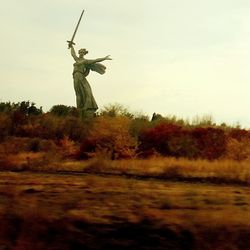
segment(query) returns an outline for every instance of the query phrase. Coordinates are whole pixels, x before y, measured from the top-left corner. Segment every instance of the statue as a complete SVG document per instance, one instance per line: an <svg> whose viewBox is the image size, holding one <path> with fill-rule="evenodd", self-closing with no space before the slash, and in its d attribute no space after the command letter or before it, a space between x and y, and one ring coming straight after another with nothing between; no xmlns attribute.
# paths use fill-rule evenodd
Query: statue
<svg viewBox="0 0 250 250"><path fill-rule="evenodd" d="M104 75L106 67L98 62L106 60L112 60L109 56L92 60L85 59L84 56L89 52L85 49L78 50L79 56L76 55L73 45L71 45L71 54L75 61L74 65L73 63L74 68L73 72L74 86L76 97L77 108L80 109L81 117L93 117L98 107L94 98L92 92L91 88L86 78L90 71L90 70L95 71Z"/></svg>
<svg viewBox="0 0 250 250"><path fill-rule="evenodd" d="M84 11L82 11L81 15L73 35L71 41L66 41L68 42L68 46L71 50L71 54L75 61L74 65L73 63L74 68L73 72L74 86L76 97L77 108L80 110L80 114L81 118L93 117L98 107L94 98L92 92L91 88L86 78L91 70L99 73L104 75L106 67L99 63L105 60L113 60L108 56L91 60L83 58L89 52L83 48L78 51L79 56L77 56L73 45L75 44L73 41L80 22Z"/></svg>

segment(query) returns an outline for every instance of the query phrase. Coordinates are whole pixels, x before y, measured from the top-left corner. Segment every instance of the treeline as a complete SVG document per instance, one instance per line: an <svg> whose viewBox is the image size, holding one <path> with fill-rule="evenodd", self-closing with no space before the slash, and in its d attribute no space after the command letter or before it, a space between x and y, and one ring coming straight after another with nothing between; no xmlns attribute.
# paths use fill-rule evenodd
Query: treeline
<svg viewBox="0 0 250 250"><path fill-rule="evenodd" d="M79 117L79 113L76 108L63 105L55 105L47 112L43 112L42 108L37 106L33 103L27 101L16 103L4 102L0 103L0 154L11 154L21 152L46 152L54 154L60 154L62 157L78 159L85 159L102 155L111 159L132 158L138 157L143 158L158 156L162 156L183 157L191 159L206 159L211 160L223 158L238 160L250 159L250 131L236 127L227 126L226 124L217 125L212 121L211 117L204 117L192 123L175 117L164 117L155 113L151 119L145 115L132 113L122 106L117 104L107 106L103 108L95 118L82 121Z"/></svg>

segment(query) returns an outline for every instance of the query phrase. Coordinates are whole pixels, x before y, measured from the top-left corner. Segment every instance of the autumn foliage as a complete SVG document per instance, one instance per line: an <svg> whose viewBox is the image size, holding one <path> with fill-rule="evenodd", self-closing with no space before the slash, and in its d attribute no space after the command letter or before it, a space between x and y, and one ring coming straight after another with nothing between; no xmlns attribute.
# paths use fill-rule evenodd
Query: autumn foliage
<svg viewBox="0 0 250 250"><path fill-rule="evenodd" d="M145 115L132 114L126 109L119 105L109 106L104 109L94 119L82 121L79 117L78 112L75 108L62 105L53 106L49 112L43 112L41 108L37 108L34 103L26 102L19 103L0 103L0 158L12 154L17 154L23 152L31 152L35 153L42 152L51 154L60 158L84 159L96 157L102 155L109 159L145 158L159 156L168 156L177 158L200 159L214 160L223 158L239 161L245 160L250 158L250 131L245 129L236 128L228 126L219 126L209 121L203 121L193 124L174 118L164 117L157 115L151 120Z"/></svg>
<svg viewBox="0 0 250 250"><path fill-rule="evenodd" d="M109 158L114 159L127 158L131 158L135 156L136 150L136 142L135 138L130 135L129 130L131 122L131 119L125 116L112 117L108 116L101 116L96 118L90 131L86 139L82 141L81 148L81 152L87 156L97 156L97 154L105 154Z"/></svg>
<svg viewBox="0 0 250 250"><path fill-rule="evenodd" d="M174 124L170 124L162 122L158 125L152 128L142 131L140 137L140 151L144 154L149 155L157 151L161 155L178 157L199 158L205 158L210 160L219 158L223 156L225 152L226 148L226 138L225 131L219 128L207 127L185 128L187 127L179 126Z"/></svg>

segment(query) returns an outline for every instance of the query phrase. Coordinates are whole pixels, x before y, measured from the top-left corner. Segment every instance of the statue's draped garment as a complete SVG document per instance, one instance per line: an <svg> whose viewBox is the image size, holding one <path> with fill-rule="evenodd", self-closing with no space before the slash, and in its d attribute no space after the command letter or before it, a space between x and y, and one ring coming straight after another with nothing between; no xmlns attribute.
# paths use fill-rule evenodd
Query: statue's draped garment
<svg viewBox="0 0 250 250"><path fill-rule="evenodd" d="M73 79L74 77L74 87L76 95L77 108L78 108L84 111L90 111L95 112L98 108L97 104L92 93L91 87L86 78L89 73L90 70L95 71L101 74L104 74L105 72L106 67L103 65L99 63L93 62L93 60L79 59L74 63Z"/></svg>

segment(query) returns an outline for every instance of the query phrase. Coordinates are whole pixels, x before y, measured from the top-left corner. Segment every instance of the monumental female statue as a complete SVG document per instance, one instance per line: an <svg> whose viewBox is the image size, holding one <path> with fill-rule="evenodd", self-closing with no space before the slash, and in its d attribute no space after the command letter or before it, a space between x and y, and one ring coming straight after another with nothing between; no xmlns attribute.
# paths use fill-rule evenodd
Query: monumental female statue
<svg viewBox="0 0 250 250"><path fill-rule="evenodd" d="M76 97L77 108L80 110L80 114L82 118L87 117L93 117L98 107L94 98L92 92L91 88L86 78L91 70L99 73L104 75L106 67L99 63L105 60L113 60L108 56L92 60L85 59L84 56L89 52L85 49L80 49L78 52L79 56L77 56L73 45L75 46L74 39L82 17L84 12L84 9L81 14L75 29L72 37L70 41L68 41L68 46L71 50L71 54L75 61L74 65L73 63L74 68L73 72L74 86Z"/></svg>
<svg viewBox="0 0 250 250"><path fill-rule="evenodd" d="M96 102L92 93L91 87L86 78L91 70L99 73L104 75L106 67L99 63L105 60L110 60L112 59L108 56L102 58L98 58L93 60L85 59L84 56L89 52L85 49L80 49L78 52L79 56L77 56L74 48L72 43L70 46L71 54L75 61L73 65L74 69L73 70L74 88L75 90L77 107L80 111L82 117L92 117L95 113L98 108Z"/></svg>

